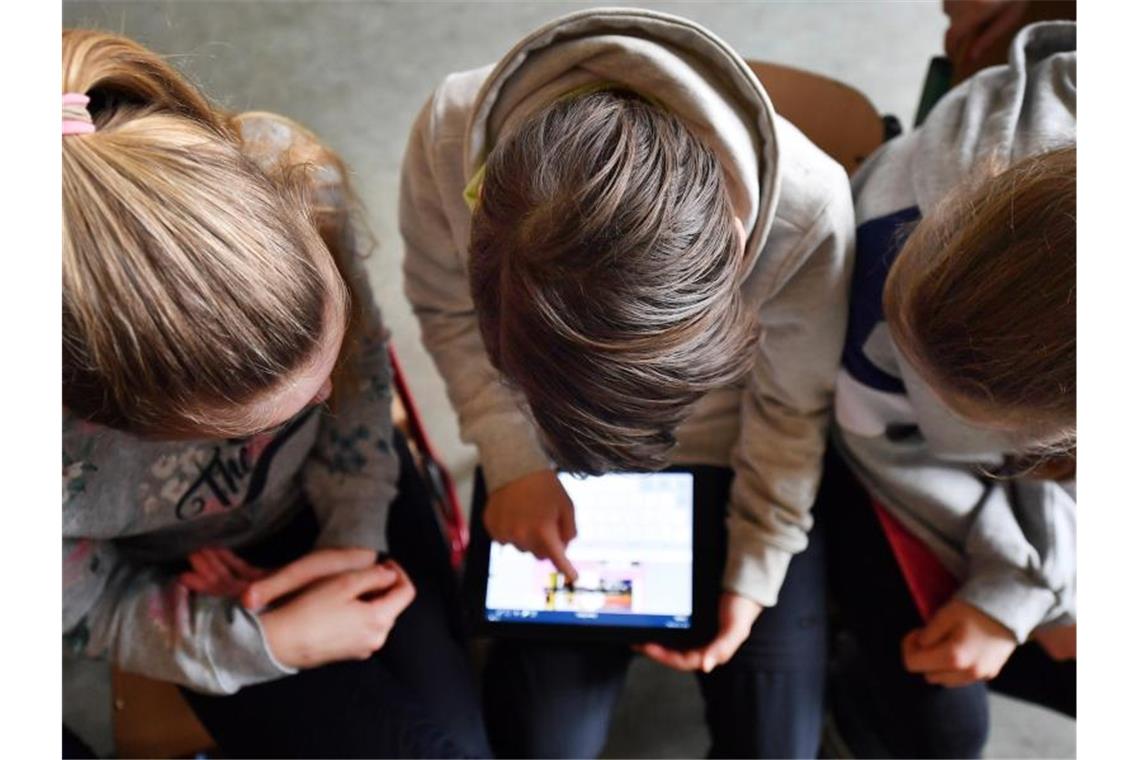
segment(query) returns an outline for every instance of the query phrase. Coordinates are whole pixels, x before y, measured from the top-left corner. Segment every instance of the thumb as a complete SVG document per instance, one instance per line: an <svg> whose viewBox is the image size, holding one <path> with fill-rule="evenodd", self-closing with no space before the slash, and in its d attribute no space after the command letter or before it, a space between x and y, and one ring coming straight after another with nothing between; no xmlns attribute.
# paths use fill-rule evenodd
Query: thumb
<svg viewBox="0 0 1140 760"><path fill-rule="evenodd" d="M735 627L730 627L720 632L715 639L706 646L702 654L700 667L703 672L708 673L720 665L729 661L740 647L747 636L747 632L742 633Z"/></svg>
<svg viewBox="0 0 1140 760"><path fill-rule="evenodd" d="M705 647L701 661L701 669L707 673L717 666L729 661L748 637L754 623L762 610L761 606L752 600L731 592L722 593L720 604L720 629L716 637Z"/></svg>
<svg viewBox="0 0 1140 760"><path fill-rule="evenodd" d="M952 613L952 607L945 605L939 609L927 624L927 625L915 632L915 640L920 647L925 648L931 647L946 638L954 629L957 619Z"/></svg>
<svg viewBox="0 0 1140 760"><path fill-rule="evenodd" d="M708 645L707 645L702 654L700 668L702 672L708 673L728 658L726 654L728 647L723 634L721 634Z"/></svg>

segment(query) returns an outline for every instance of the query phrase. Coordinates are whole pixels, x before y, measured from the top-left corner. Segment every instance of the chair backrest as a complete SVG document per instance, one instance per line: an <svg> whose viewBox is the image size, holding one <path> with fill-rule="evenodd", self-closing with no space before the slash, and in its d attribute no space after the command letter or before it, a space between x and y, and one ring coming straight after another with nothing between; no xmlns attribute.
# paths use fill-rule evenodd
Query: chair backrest
<svg viewBox="0 0 1140 760"><path fill-rule="evenodd" d="M767 62L749 61L750 66L767 92L777 112L792 123L826 153L837 161L850 175L884 140L883 119L868 98L854 88L832 79L795 68Z"/></svg>

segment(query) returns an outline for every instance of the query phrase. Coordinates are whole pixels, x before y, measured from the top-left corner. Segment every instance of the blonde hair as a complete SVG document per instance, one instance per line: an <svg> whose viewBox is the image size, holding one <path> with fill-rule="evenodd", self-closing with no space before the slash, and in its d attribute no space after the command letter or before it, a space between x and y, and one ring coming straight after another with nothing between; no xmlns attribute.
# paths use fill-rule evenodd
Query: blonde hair
<svg viewBox="0 0 1140 760"><path fill-rule="evenodd" d="M736 382L748 369L757 335L756 321L739 292L744 253L722 170L716 156L676 117L628 91L604 90L558 101L535 115L495 147L487 159L481 196L473 216L470 243L471 290L483 339L493 364L524 394L549 448L562 467L581 472L660 467L675 441L674 431L703 393Z"/></svg>
<svg viewBox="0 0 1140 760"><path fill-rule="evenodd" d="M1068 146L1024 159L998 172L991 168L951 195L917 225L894 263L884 288L884 311L894 339L903 354L952 407L967 417L1010 430L1045 453L1065 452L1076 445L1076 147Z"/></svg>
<svg viewBox="0 0 1140 760"><path fill-rule="evenodd" d="M277 387L289 373L315 358L330 315L348 307L351 281L338 274L305 191L304 172L285 165L267 174L244 153L238 134L228 115L216 109L165 60L127 38L95 31L64 30L62 91L87 94L96 132L63 138L63 402L74 414L94 422L145 434L188 433L237 436L249 434L265 421L253 419L243 407Z"/></svg>

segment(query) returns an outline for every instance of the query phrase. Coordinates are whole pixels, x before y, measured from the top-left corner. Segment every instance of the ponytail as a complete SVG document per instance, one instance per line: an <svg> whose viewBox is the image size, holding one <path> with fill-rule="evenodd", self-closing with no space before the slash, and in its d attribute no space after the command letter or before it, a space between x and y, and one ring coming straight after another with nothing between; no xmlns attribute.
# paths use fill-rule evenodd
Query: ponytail
<svg viewBox="0 0 1140 760"><path fill-rule="evenodd" d="M96 31L66 30L63 34L63 92L87 95L93 133L63 136L63 402L69 410L89 421L143 433L203 433L240 436L258 425L241 410L314 355L329 318L343 319L349 295L315 226L308 200L294 173L267 174L246 155L227 115L214 107L166 61L129 39Z"/></svg>

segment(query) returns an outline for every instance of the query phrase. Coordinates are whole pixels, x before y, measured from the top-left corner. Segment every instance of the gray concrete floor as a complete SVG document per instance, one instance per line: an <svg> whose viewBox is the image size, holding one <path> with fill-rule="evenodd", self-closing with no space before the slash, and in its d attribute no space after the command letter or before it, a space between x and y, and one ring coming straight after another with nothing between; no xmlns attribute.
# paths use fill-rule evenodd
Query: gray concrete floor
<svg viewBox="0 0 1140 760"><path fill-rule="evenodd" d="M416 112L444 74L493 62L527 31L564 12L604 3L538 2L232 2L169 0L157 2L64 2L65 25L98 27L125 33L169 56L224 105L234 110L261 109L282 112L310 126L345 157L380 245L369 262L372 282L433 437L449 467L467 491L475 459L474 450L462 444L439 377L420 345L417 327L402 294L399 265L401 249L396 222L398 170L408 130ZM905 125L911 122L928 59L939 51L945 22L937 2L625 2L687 16L707 26L747 57L789 64L834 77L862 90L882 112L896 114ZM690 757L704 754L706 740L693 679L641 662L634 669L612 731L608 756ZM1075 752L1075 723L999 697L994 700L994 733L987 754L996 757L1072 757ZM90 667L74 679L64 705L100 749L109 749L104 670Z"/></svg>

